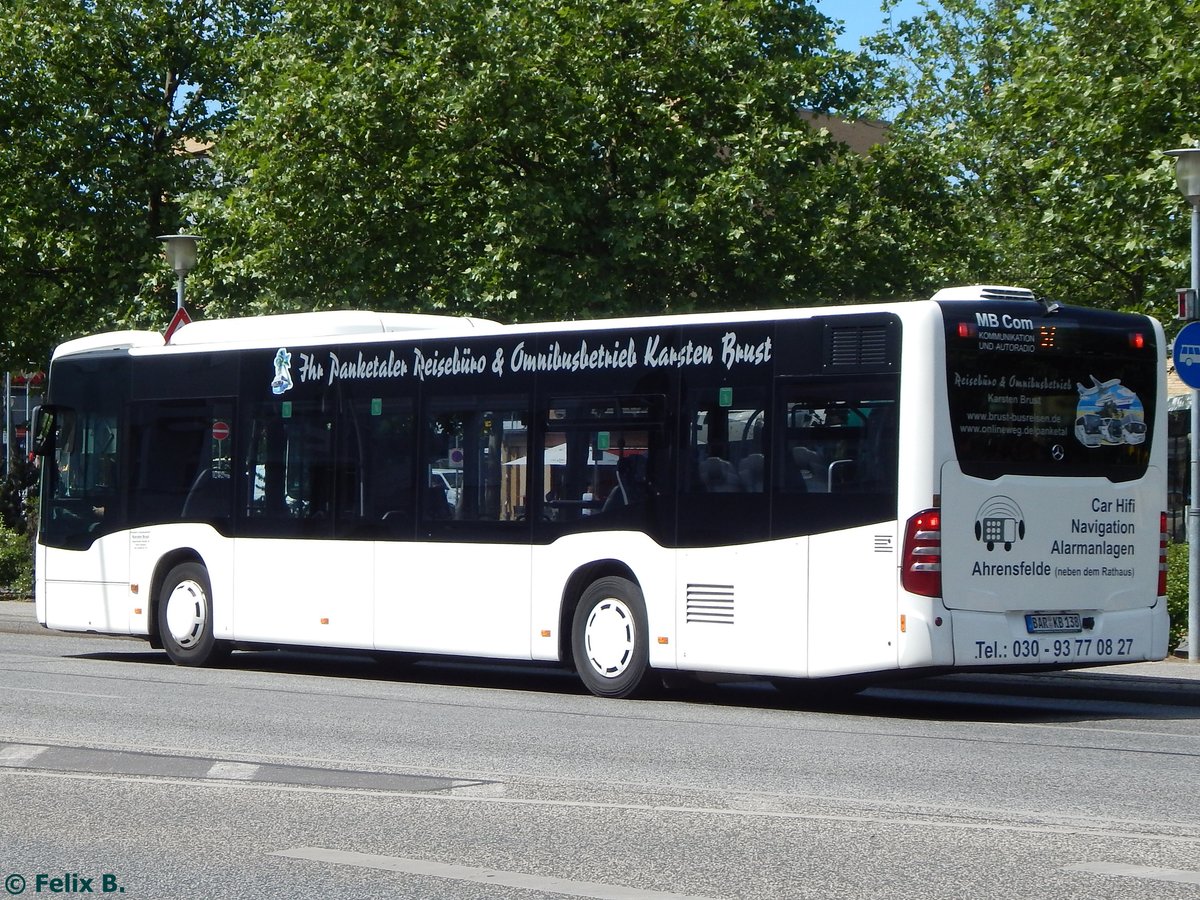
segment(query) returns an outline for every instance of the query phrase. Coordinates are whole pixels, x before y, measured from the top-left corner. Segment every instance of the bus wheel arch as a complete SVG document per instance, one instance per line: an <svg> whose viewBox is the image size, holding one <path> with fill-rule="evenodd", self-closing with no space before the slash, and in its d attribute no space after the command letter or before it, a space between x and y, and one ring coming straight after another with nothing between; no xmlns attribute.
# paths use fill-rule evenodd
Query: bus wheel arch
<svg viewBox="0 0 1200 900"><path fill-rule="evenodd" d="M648 659L648 623L644 597L639 583L625 573L613 573L602 570L592 570L605 573L590 580L580 594L572 615L570 628L571 658L575 668L588 690L600 697L627 698L637 696L645 690L652 673Z"/></svg>
<svg viewBox="0 0 1200 900"><path fill-rule="evenodd" d="M218 663L227 658L231 649L226 642L216 640L213 633L213 605L211 583L207 569L199 555L190 550L181 550L166 556L157 564L153 584L152 631L158 645L162 647L175 664L190 666L200 666Z"/></svg>

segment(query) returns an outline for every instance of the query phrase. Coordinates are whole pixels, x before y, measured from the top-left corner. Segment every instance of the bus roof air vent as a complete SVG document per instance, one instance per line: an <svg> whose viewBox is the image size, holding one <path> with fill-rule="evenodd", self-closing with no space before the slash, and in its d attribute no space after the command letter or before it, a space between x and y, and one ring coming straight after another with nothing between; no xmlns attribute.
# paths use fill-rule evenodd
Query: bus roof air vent
<svg viewBox="0 0 1200 900"><path fill-rule="evenodd" d="M944 288L933 295L932 300L937 301L979 301L983 300L996 301L1002 300L1029 301L1035 301L1036 297L1033 291L1025 288L1007 286L987 285L973 285Z"/></svg>

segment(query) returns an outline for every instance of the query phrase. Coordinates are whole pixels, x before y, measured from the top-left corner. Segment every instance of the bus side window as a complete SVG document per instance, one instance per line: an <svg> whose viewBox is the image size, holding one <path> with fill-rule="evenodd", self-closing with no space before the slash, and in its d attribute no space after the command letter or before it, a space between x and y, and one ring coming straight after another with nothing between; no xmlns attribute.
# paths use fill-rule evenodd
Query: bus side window
<svg viewBox="0 0 1200 900"><path fill-rule="evenodd" d="M565 524L565 530L625 527L652 531L660 526L657 518L659 505L654 502L668 479L663 474L666 458L663 437L663 398L657 394L642 395L554 398L546 411L541 461L545 480L542 519Z"/></svg>
<svg viewBox="0 0 1200 900"><path fill-rule="evenodd" d="M515 396L460 396L436 397L429 401L424 423L424 445L421 476L420 518L425 522L452 520L470 522L511 522L525 519L528 502L528 425L527 398Z"/></svg>
<svg viewBox="0 0 1200 900"><path fill-rule="evenodd" d="M413 465L416 454L413 403L409 398L381 397L356 401L353 408L356 429L362 432L363 463L364 473L361 489L362 508L355 513L368 531L380 524L391 538L411 533L415 519L415 494L413 486Z"/></svg>
<svg viewBox="0 0 1200 900"><path fill-rule="evenodd" d="M767 389L754 385L727 385L717 382L689 388L681 414L684 427L678 494L677 538L682 547L722 546L734 535L745 542L769 538L770 516L769 487L771 480Z"/></svg>
<svg viewBox="0 0 1200 900"><path fill-rule="evenodd" d="M864 420L848 403L816 403L790 403L786 409L787 428L783 458L785 491L816 492L831 493L849 483L853 477Z"/></svg>
<svg viewBox="0 0 1200 900"><path fill-rule="evenodd" d="M869 397L864 399L818 398L786 403L781 488L783 492L833 493L883 491L894 491L896 486L897 430L895 401Z"/></svg>
<svg viewBox="0 0 1200 900"><path fill-rule="evenodd" d="M339 467L335 444L335 420L317 404L304 402L283 403L276 401L260 405L255 411L246 475L248 480L247 513L249 520L263 522L265 533L309 533L318 535L332 533L334 516L339 512L339 503L352 504L357 494L357 463L352 458Z"/></svg>
<svg viewBox="0 0 1200 900"><path fill-rule="evenodd" d="M685 494L736 493L763 494L766 477L764 434L766 417L761 404L737 408L719 406L713 390L697 391L689 407L690 424L689 429L688 468L683 481ZM738 389L739 400L765 401L765 392L754 389Z"/></svg>
<svg viewBox="0 0 1200 900"><path fill-rule="evenodd" d="M231 483L229 475L232 403L201 400L153 400L134 403L130 408L130 520L132 524L150 524L180 520L216 522L228 519L231 513Z"/></svg>

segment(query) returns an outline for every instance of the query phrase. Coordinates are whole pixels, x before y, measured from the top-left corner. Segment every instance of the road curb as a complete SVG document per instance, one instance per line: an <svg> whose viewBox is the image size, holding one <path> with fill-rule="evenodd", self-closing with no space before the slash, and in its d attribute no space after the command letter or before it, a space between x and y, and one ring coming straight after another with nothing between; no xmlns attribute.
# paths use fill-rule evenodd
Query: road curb
<svg viewBox="0 0 1200 900"><path fill-rule="evenodd" d="M47 633L46 629L36 621L35 604L31 601L9 600L0 600L0 633Z"/></svg>

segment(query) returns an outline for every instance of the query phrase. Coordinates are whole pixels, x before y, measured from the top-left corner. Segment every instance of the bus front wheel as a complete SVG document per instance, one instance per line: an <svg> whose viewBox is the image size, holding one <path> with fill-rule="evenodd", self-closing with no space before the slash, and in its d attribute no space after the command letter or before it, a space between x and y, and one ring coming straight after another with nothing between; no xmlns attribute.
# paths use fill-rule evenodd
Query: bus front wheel
<svg viewBox="0 0 1200 900"><path fill-rule="evenodd" d="M575 668L587 688L595 695L610 698L626 698L634 696L644 689L651 671L648 662L648 634L644 599L638 586L627 578L605 577L591 584L583 594L574 614L572 630L572 649Z"/></svg>
<svg viewBox="0 0 1200 900"><path fill-rule="evenodd" d="M198 563L186 563L177 566L170 571L163 583L159 598L157 614L159 636L163 647L172 661L179 665L198 666L219 662L228 655L228 645L215 640L213 634L211 588L206 568Z"/></svg>

